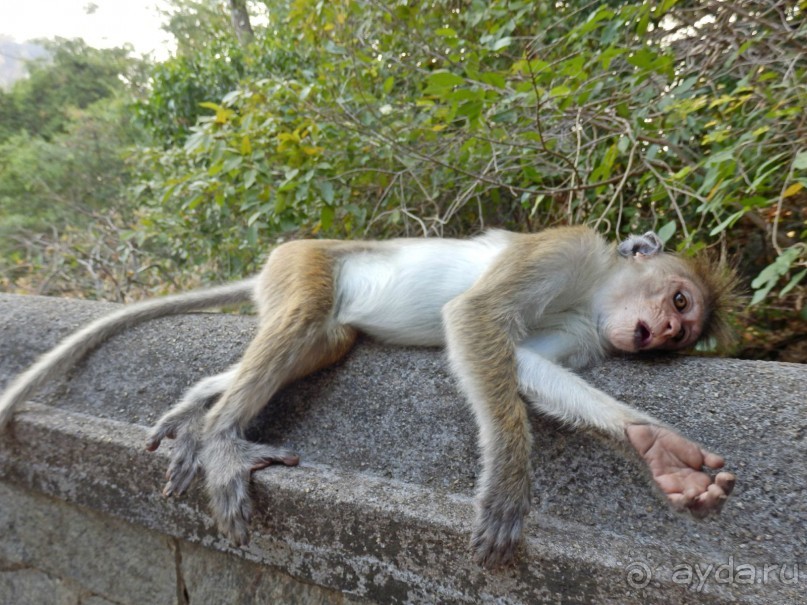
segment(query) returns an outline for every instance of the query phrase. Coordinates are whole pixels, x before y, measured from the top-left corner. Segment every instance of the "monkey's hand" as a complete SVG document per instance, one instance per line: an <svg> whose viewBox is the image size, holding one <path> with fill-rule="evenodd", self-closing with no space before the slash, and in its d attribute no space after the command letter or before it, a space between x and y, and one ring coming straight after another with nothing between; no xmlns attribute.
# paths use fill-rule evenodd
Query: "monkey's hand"
<svg viewBox="0 0 807 605"><path fill-rule="evenodd" d="M727 472L720 472L714 477L704 472L703 467L714 469L722 468L724 464L723 458L705 450L672 430L652 424L631 424L626 427L626 434L630 443L648 465L654 480L676 510L682 511L687 510L696 518L702 518L712 513L718 513L734 487L735 476Z"/></svg>
<svg viewBox="0 0 807 605"><path fill-rule="evenodd" d="M479 495L477 515L471 541L475 562L487 568L494 568L511 563L521 539L526 517L530 507L530 474L522 478L510 477L515 480L515 485L501 482L486 489Z"/></svg>

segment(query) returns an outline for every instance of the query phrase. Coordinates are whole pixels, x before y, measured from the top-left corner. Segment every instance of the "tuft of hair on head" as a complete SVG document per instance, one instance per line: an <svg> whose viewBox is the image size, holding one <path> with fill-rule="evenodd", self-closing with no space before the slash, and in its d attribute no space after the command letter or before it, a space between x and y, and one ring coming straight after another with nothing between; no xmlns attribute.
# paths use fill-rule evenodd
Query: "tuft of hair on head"
<svg viewBox="0 0 807 605"><path fill-rule="evenodd" d="M682 260L690 267L696 282L700 284L704 300L705 313L702 331L698 343L715 344L718 351L725 351L737 342L737 334L730 317L741 308L744 298L740 293L739 280L735 268L724 258L703 249L691 257L683 257Z"/></svg>

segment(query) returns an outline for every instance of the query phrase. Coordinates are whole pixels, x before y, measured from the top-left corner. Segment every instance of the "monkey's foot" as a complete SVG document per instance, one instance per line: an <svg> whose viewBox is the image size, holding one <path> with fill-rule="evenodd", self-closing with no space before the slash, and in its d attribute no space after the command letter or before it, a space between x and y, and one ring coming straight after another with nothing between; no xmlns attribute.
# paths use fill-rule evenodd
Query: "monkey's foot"
<svg viewBox="0 0 807 605"><path fill-rule="evenodd" d="M471 540L471 545L475 562L487 568L496 568L510 563L513 559L521 538L530 503L529 491L517 500L511 499L503 495L491 496L482 495Z"/></svg>
<svg viewBox="0 0 807 605"><path fill-rule="evenodd" d="M166 475L167 482L162 493L166 497L181 495L188 489L200 469L199 455L200 443L195 434L190 431L179 435L176 439L171 456L171 460Z"/></svg>
<svg viewBox="0 0 807 605"><path fill-rule="evenodd" d="M735 476L727 472L720 472L714 477L702 471L703 467L714 469L722 468L724 464L723 458L700 447L672 430L651 424L646 425L632 424L626 427L626 434L630 443L646 462L651 471L654 480L676 510L687 510L697 518L703 518L712 513L718 513L734 487Z"/></svg>
<svg viewBox="0 0 807 605"><path fill-rule="evenodd" d="M250 442L233 435L217 435L206 439L201 455L206 476L206 486L210 501L212 514L221 532L225 534L235 546L246 544L248 540L248 524L251 517L252 508L249 493L249 479L252 472L276 463L295 467L299 462L299 457L291 451L262 444Z"/></svg>
<svg viewBox="0 0 807 605"><path fill-rule="evenodd" d="M177 405L160 419L150 432L145 444L146 450L152 452L158 449L163 439L172 439L181 438L190 433L197 435L201 433L204 410L201 406L197 409L181 409L181 405Z"/></svg>
<svg viewBox="0 0 807 605"><path fill-rule="evenodd" d="M161 422L153 428L146 440L145 449L150 452L156 451L159 448L164 438L175 439L177 432L174 426L168 426Z"/></svg>
<svg viewBox="0 0 807 605"><path fill-rule="evenodd" d="M166 473L167 482L162 492L164 496L169 497L174 495L178 496L186 491L199 471L200 466L199 459L201 424L202 414L177 414L173 410L160 419L150 433L146 441L146 449L153 452L158 449L163 439L176 439L171 454L171 460Z"/></svg>

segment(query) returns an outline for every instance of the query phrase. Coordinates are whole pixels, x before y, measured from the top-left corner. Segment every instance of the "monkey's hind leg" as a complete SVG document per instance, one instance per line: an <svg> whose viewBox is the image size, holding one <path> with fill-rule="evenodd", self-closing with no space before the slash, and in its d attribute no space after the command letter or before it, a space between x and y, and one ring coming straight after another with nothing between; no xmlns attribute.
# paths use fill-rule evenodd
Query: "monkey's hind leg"
<svg viewBox="0 0 807 605"><path fill-rule="evenodd" d="M297 455L285 449L249 442L243 438L243 431L260 410L283 385L333 363L347 353L356 339L356 330L342 325L328 326L329 320L321 320L316 326L304 320L305 309L294 309L283 316L272 318L264 324L247 351L234 380L222 397L207 414L202 447L200 455L212 513L220 529L236 545L246 543L248 535L247 527L251 514L251 503L248 491L251 472L275 463L292 466L300 462Z"/></svg>
<svg viewBox="0 0 807 605"><path fill-rule="evenodd" d="M205 378L193 385L171 409L161 417L150 433L146 441L146 449L154 452L165 438L175 440L171 454L171 460L166 473L167 482L163 490L164 496L181 495L188 488L199 470L199 451L201 446L204 415L212 402L220 396L234 380L238 368L237 364L222 373Z"/></svg>

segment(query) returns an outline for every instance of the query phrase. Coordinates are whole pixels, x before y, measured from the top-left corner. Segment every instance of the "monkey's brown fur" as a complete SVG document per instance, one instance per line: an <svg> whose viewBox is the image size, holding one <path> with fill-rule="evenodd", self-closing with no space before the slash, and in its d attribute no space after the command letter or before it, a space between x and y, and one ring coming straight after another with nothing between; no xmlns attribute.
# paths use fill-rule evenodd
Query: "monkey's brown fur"
<svg viewBox="0 0 807 605"><path fill-rule="evenodd" d="M730 348L736 341L736 332L731 323L731 318L740 306L743 300L739 292L739 280L735 269L723 258L719 258L706 251L701 251L693 257L683 257L684 262L690 267L695 278L701 287L707 300L706 307L707 311L703 323L704 327L699 341L707 342L713 338L719 351L724 351Z"/></svg>

